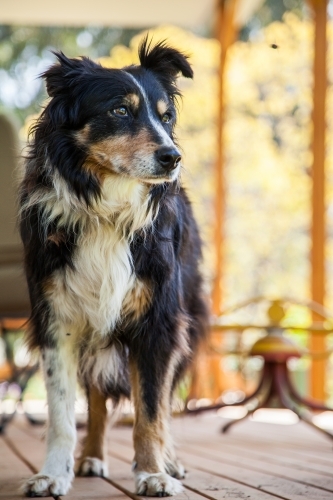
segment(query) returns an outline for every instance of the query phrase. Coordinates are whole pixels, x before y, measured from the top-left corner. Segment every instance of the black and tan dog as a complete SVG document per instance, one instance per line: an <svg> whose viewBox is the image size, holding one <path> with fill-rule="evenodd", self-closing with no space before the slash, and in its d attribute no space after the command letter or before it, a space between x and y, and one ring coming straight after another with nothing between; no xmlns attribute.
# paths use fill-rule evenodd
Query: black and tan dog
<svg viewBox="0 0 333 500"><path fill-rule="evenodd" d="M31 301L29 344L41 352L48 397L49 417L46 460L40 472L27 481L24 492L28 496L62 495L68 492L73 478L74 450L76 440L74 406L77 375L86 388L89 402L89 428L78 470L80 475L107 475L107 467L103 455L103 439L106 422L106 399L111 397L115 404L122 398L132 396L135 408L134 445L135 449L134 468L137 493L152 496L174 495L182 489L179 479L185 472L177 460L169 432L171 394L207 325L206 307L202 298L202 281L197 267L201 254L199 237L187 196L180 185L181 155L174 141L178 73L191 78L192 70L185 56L163 42L151 47L146 38L139 49L140 65L116 69L106 69L86 58L69 59L61 53L56 54L59 61L43 74L50 99L33 130L20 191L20 228L25 250L25 266Z"/></svg>

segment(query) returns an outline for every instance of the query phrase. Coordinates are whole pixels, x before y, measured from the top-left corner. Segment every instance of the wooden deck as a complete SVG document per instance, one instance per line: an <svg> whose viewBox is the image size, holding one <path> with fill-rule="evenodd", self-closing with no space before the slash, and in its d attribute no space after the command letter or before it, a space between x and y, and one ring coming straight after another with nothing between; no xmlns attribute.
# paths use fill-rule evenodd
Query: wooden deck
<svg viewBox="0 0 333 500"><path fill-rule="evenodd" d="M214 415L201 416L176 419L173 424L173 430L180 457L188 470L187 478L183 481L185 488L184 493L175 497L177 500L228 499L271 500L278 498L287 500L314 499L318 500L333 499L333 454L331 441L302 423L287 426L244 421L238 424L226 436L218 432L224 420ZM0 438L0 499L12 500L22 498L18 491L23 480L38 470L42 463L45 451L44 431L39 427L33 427L26 423L22 416L17 416L7 428L6 435ZM108 453L110 479L92 478L76 478L71 492L65 497L69 500L111 500L140 499L133 493L134 485L130 469L133 453L130 428L116 427L109 432Z"/></svg>

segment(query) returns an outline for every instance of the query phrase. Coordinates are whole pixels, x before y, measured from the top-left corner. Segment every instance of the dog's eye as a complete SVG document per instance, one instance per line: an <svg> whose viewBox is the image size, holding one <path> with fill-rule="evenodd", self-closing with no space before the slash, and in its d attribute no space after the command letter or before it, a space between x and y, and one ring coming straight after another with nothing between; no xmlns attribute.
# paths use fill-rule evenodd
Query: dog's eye
<svg viewBox="0 0 333 500"><path fill-rule="evenodd" d="M171 121L171 117L172 118L170 113L166 113L162 115L161 119L163 123L169 123Z"/></svg>
<svg viewBox="0 0 333 500"><path fill-rule="evenodd" d="M126 107L122 106L117 108L116 108L112 110L112 114L116 116L123 117L124 117L128 116L128 112Z"/></svg>

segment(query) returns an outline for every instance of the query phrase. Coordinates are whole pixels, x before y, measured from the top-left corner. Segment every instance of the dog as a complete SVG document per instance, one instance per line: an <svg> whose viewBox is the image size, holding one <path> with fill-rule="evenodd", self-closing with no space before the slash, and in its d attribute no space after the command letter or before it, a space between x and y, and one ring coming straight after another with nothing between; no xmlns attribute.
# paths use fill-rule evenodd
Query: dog
<svg viewBox="0 0 333 500"><path fill-rule="evenodd" d="M69 59L61 52L55 53L58 61L44 73L49 100L32 130L25 159L25 168L19 191L20 232L23 243L25 268L31 304L31 313L27 334L30 348L40 351L47 392L49 419L47 435L47 455L41 471L26 482L24 490L26 496L65 495L70 488L74 473L74 451L76 440L74 407L77 376L88 394L88 433L77 469L79 475L107 476L108 472L103 452L103 440L107 417L106 400L111 397L115 407L124 398L132 398L135 409L133 438L135 453L133 465L137 494L151 496L169 496L181 492L184 469L177 459L169 430L171 399L172 393L207 328L207 311L200 272L201 242L188 197L180 183L182 157L174 136L177 100L180 95L176 76L194 77L187 56L162 41L154 45L146 36L139 48L140 64L117 69L107 69L85 57Z"/></svg>

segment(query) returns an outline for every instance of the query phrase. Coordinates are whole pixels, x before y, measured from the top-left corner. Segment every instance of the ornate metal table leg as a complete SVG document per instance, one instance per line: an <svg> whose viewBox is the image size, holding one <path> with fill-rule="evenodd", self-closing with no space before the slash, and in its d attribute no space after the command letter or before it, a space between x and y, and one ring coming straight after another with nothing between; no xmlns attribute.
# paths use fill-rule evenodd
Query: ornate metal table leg
<svg viewBox="0 0 333 500"><path fill-rule="evenodd" d="M275 378L276 388L280 399L282 404L285 408L289 409L295 413L300 419L317 430L321 432L331 439L333 439L333 435L328 431L318 426L309 418L304 414L304 410L298 405L293 401L292 396L289 392L290 384L288 370L286 364L276 364L275 371Z"/></svg>
<svg viewBox="0 0 333 500"><path fill-rule="evenodd" d="M248 397L244 400L239 403L239 405L243 405L248 408L248 412L242 417L238 419L235 419L225 424L221 429L222 433L226 433L230 428L230 427L239 422L246 419L254 413L258 409L264 407L267 402L268 402L272 395L272 375L270 367L268 364L265 364L262 373L260 382L256 390ZM256 399L256 396L260 396ZM243 404L245 403L251 403L249 404ZM236 406L234 404L230 406Z"/></svg>
<svg viewBox="0 0 333 500"><path fill-rule="evenodd" d="M324 411L333 411L333 408L330 408L325 405L318 402L302 396L298 393L291 382L288 370L287 369L286 378L286 382L290 393L293 399L299 403L305 406L315 410Z"/></svg>

